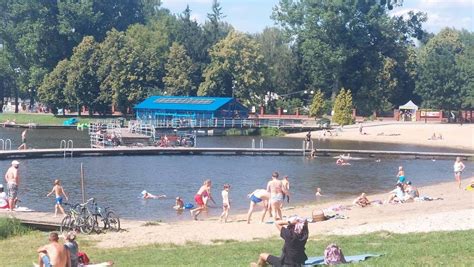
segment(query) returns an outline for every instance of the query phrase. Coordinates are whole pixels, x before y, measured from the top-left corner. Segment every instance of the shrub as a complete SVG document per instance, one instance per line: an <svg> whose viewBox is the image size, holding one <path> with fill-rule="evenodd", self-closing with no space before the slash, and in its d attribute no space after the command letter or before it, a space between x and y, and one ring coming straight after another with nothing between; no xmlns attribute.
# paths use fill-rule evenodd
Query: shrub
<svg viewBox="0 0 474 267"><path fill-rule="evenodd" d="M6 218L0 218L0 240L6 239L13 236L22 235L28 232L29 230L28 228L22 225L18 219Z"/></svg>

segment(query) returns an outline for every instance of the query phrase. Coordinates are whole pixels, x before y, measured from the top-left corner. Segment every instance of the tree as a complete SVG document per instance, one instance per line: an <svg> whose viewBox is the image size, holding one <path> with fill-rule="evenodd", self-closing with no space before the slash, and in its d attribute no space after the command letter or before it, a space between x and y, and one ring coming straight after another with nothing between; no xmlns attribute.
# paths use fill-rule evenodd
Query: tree
<svg viewBox="0 0 474 267"><path fill-rule="evenodd" d="M256 34L255 37L260 46L266 68L262 69L265 71L265 80L262 86L266 91L274 92L280 94L287 94L296 91L302 90L301 82L297 58L290 46L289 40L280 29L274 27L270 28L265 28L262 33Z"/></svg>
<svg viewBox="0 0 474 267"><path fill-rule="evenodd" d="M2 113L4 104L4 97L11 96L16 86L14 82L15 80L15 74L13 69L11 68L10 59L6 51L2 48L0 48L0 113Z"/></svg>
<svg viewBox="0 0 474 267"><path fill-rule="evenodd" d="M346 90L342 88L336 98L334 104L334 114L332 120L340 125L347 125L353 123L352 112L353 107L351 90Z"/></svg>
<svg viewBox="0 0 474 267"><path fill-rule="evenodd" d="M430 108L437 108L449 110L457 110L462 107L463 99L468 96L462 89L465 84L465 80L461 77L462 71L458 63L459 57L463 57L464 51L464 46L461 41L459 31L447 28L441 31L426 44L421 50L419 54L419 63L418 78L416 84L416 92L422 97L423 101L422 106Z"/></svg>
<svg viewBox="0 0 474 267"><path fill-rule="evenodd" d="M69 106L78 108L78 113L81 113L80 107L85 106L89 108L89 115L93 115L94 110L98 107L99 87L98 79L96 74L97 70L97 53L98 45L92 36L84 37L82 42L75 48L70 60L68 69L67 82L65 90L65 95Z"/></svg>
<svg viewBox="0 0 474 267"><path fill-rule="evenodd" d="M308 86L321 89L324 93L334 99L340 87L347 87L353 90L355 104L364 114L381 108L387 100L378 98L385 92L372 92L382 88L376 84L377 77L389 77L379 75L387 66L388 62L395 62L390 77L392 81L398 78L407 78L404 60L407 60L407 47L413 44L412 38L422 38L424 33L421 29L421 23L427 19L423 13L409 13L407 18L389 16L388 9L392 8L396 1L360 0L335 1L316 0L312 1L280 0L279 5L274 8L273 17L283 28L288 36L293 38L292 44L298 55ZM410 94L414 88L403 89L411 83L398 83L395 89L390 92L397 93ZM393 95L387 95L386 99L397 100Z"/></svg>
<svg viewBox="0 0 474 267"><path fill-rule="evenodd" d="M231 96L239 98L248 99L260 93L261 86L264 82L263 67L263 57L259 52L260 46L253 40L244 34L235 31L231 31L228 36L220 41L210 49L211 62L206 68L203 74L205 81L199 86L198 95L222 96Z"/></svg>
<svg viewBox="0 0 474 267"><path fill-rule="evenodd" d="M460 37L462 44L463 42L464 49L462 54L458 55L457 60L457 65L459 65L460 71L460 77L462 80L461 95L463 96L461 106L464 109L474 109L474 45L474 33L464 30L460 32Z"/></svg>
<svg viewBox="0 0 474 267"><path fill-rule="evenodd" d="M166 71L166 75L163 79L167 93L171 95L183 95L188 96L194 94L196 90L192 80L192 74L194 70L194 66L192 61L186 53L185 47L175 42L171 47L168 57L168 60L165 66Z"/></svg>
<svg viewBox="0 0 474 267"><path fill-rule="evenodd" d="M322 90L317 90L313 97L309 112L309 116L312 117L319 117L323 115L324 113L324 109L325 105L324 94L320 91Z"/></svg>
<svg viewBox="0 0 474 267"><path fill-rule="evenodd" d="M67 84L67 77L69 70L69 60L61 60L58 64L49 74L45 75L44 79L41 85L38 90L38 94L39 100L52 109L53 113L56 114L58 108L66 108L67 104L64 93L64 89Z"/></svg>
<svg viewBox="0 0 474 267"><path fill-rule="evenodd" d="M207 14L208 21L205 22L204 27L205 32L207 37L207 45L210 47L226 36L230 31L233 27L221 21L226 17L222 12L222 8L217 0L213 0L212 7L212 13Z"/></svg>

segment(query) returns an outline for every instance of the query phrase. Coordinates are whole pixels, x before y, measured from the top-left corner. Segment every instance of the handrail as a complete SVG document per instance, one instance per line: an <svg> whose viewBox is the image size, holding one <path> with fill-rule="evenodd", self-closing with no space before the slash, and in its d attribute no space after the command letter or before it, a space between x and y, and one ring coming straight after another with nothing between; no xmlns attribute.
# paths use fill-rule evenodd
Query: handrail
<svg viewBox="0 0 474 267"><path fill-rule="evenodd" d="M67 153L69 149L69 152L72 159L73 156L73 149L74 147L73 140L70 139L66 141L64 139L60 141L60 149L63 149L64 151L64 158L66 158Z"/></svg>

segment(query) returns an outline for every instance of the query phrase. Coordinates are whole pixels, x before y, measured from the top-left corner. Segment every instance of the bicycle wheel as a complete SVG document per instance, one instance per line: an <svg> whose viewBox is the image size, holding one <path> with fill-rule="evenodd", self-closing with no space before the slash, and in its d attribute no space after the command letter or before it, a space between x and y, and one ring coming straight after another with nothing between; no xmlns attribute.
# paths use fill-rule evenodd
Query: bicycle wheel
<svg viewBox="0 0 474 267"><path fill-rule="evenodd" d="M60 231L61 233L65 233L69 231L73 230L73 223L74 221L71 215L66 215L62 220L60 226Z"/></svg>
<svg viewBox="0 0 474 267"><path fill-rule="evenodd" d="M86 217L80 217L79 220L79 227L81 232L85 234L89 234L93 232L96 226L96 223L93 217L92 216L88 216Z"/></svg>
<svg viewBox="0 0 474 267"><path fill-rule="evenodd" d="M112 211L109 211L106 216L106 218L108 229L112 230L110 231L118 232L120 229L120 220L118 216Z"/></svg>

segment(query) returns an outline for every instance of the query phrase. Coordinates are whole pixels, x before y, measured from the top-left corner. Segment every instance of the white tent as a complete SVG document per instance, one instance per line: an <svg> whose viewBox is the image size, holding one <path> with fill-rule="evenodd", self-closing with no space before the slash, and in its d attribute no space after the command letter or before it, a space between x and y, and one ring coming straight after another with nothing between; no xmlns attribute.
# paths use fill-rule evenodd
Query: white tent
<svg viewBox="0 0 474 267"><path fill-rule="evenodd" d="M406 103L406 104L399 106L399 109L402 110L402 109L405 110L418 110L418 106L415 104L411 101L411 100Z"/></svg>

